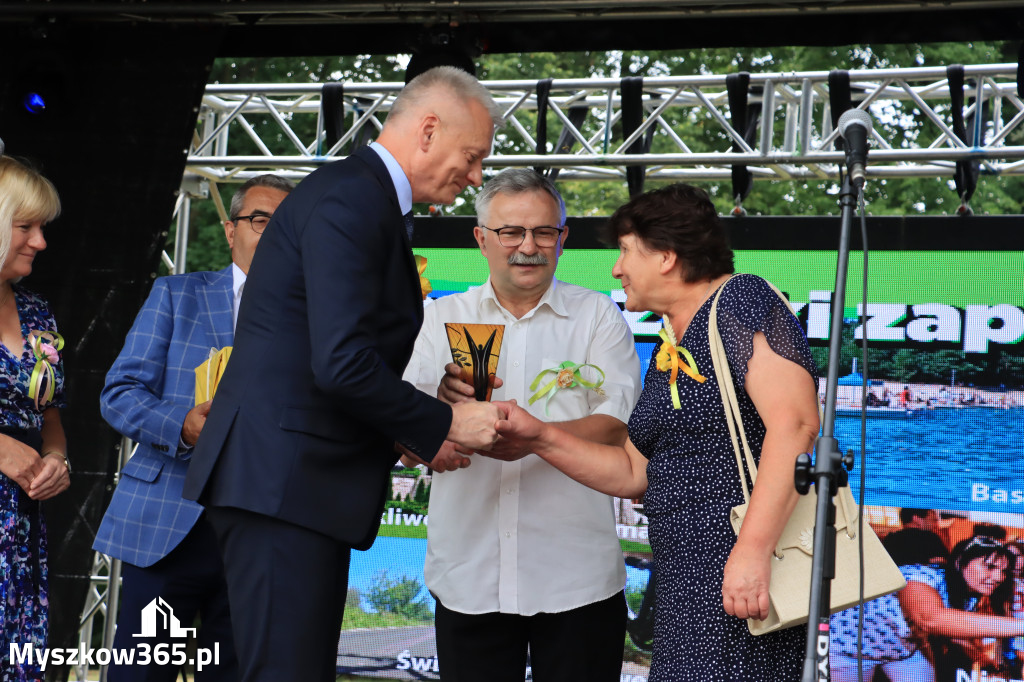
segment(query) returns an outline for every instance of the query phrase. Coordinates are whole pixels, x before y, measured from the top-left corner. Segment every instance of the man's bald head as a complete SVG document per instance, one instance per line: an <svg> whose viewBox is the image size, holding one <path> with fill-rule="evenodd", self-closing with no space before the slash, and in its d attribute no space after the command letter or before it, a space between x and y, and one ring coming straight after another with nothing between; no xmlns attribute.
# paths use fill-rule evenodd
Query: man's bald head
<svg viewBox="0 0 1024 682"><path fill-rule="evenodd" d="M398 95L377 141L393 155L405 173L412 187L413 201L450 204L466 186L482 184L482 160L489 155L495 126L502 123L500 111L488 91L471 75L459 69L445 66L431 69L413 79Z"/></svg>
<svg viewBox="0 0 1024 682"><path fill-rule="evenodd" d="M405 118L416 117L434 105L438 99L453 99L460 104L464 104L471 100L475 100L489 113L493 126L500 127L503 123L501 110L485 87L472 75L461 69L450 66L439 66L428 70L416 77L402 89L394 101L390 112L384 124L384 130Z"/></svg>

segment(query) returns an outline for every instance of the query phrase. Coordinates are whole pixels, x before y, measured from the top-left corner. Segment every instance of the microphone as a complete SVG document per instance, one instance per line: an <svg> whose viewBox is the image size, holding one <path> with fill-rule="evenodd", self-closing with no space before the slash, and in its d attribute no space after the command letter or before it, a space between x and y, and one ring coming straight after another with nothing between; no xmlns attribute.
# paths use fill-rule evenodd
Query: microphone
<svg viewBox="0 0 1024 682"><path fill-rule="evenodd" d="M866 179L865 170L867 164L868 144L868 137L872 129L872 120L869 114L863 110L854 108L846 111L839 117L838 126L840 134L846 142L846 156L848 172L852 182L859 188L863 188Z"/></svg>
<svg viewBox="0 0 1024 682"><path fill-rule="evenodd" d="M5 145L1 137L0 139L0 155L1 157L4 153L5 149Z"/></svg>

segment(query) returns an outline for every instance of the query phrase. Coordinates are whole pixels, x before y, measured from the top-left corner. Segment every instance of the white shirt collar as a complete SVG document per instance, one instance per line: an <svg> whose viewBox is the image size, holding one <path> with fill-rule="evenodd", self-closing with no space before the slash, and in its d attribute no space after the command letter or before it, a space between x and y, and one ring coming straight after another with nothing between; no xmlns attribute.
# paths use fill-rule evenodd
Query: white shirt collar
<svg viewBox="0 0 1024 682"><path fill-rule="evenodd" d="M395 188L398 199L400 211L404 215L412 211L412 192L411 185L401 166L389 151L377 142L372 142L369 146L378 154L386 166Z"/></svg>
<svg viewBox="0 0 1024 682"><path fill-rule="evenodd" d="M242 289L247 277L245 273L240 269L238 265L232 262L233 312L233 329L237 324L238 311Z"/></svg>
<svg viewBox="0 0 1024 682"><path fill-rule="evenodd" d="M546 304L557 316L568 317L567 307L558 285L558 280L553 278L551 284L542 296L535 307L525 314L524 318L532 316L532 314ZM494 291L490 276L487 281L479 287L480 301L481 306L486 301L491 301L495 307L508 312L500 303Z"/></svg>

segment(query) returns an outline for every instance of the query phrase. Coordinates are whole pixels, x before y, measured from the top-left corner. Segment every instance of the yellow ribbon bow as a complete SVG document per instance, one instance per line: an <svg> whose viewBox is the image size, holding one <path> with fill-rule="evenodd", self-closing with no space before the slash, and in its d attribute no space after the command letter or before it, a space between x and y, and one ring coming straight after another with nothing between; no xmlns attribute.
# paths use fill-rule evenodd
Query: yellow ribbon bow
<svg viewBox="0 0 1024 682"><path fill-rule="evenodd" d="M425 300L432 291L432 287L429 279L423 276L427 265L427 259L420 255L414 255L416 266L418 271L421 289L423 299Z"/></svg>
<svg viewBox="0 0 1024 682"><path fill-rule="evenodd" d="M678 372L681 370L693 379L702 384L707 378L699 374L696 363L690 352L682 346L678 346L669 321L666 315L663 319L664 326L659 333L662 343L656 355L656 365L658 370L670 372L669 381L671 397L674 409L681 409L681 404L678 392L677 382Z"/></svg>
<svg viewBox="0 0 1024 682"><path fill-rule="evenodd" d="M551 399L559 389L566 389L581 385L603 396L605 392L601 387L605 379L605 374L598 366L587 363L575 363L571 361L564 361L555 367L542 370L535 378L529 387L531 391L537 391L529 398L528 403L532 405L535 401L546 395L548 396L545 402L545 414L548 414L548 406ZM592 382L583 378L580 371L585 367L591 367L600 374L600 378ZM555 373L555 377L539 390L536 389L544 376L549 373Z"/></svg>
<svg viewBox="0 0 1024 682"><path fill-rule="evenodd" d="M55 391L55 374L53 366L60 361L58 353L64 346L64 341L61 335L56 332L35 330L30 333L29 345L36 359L36 363L29 380L29 397L34 400L37 410L40 406L40 400L44 406L52 401Z"/></svg>

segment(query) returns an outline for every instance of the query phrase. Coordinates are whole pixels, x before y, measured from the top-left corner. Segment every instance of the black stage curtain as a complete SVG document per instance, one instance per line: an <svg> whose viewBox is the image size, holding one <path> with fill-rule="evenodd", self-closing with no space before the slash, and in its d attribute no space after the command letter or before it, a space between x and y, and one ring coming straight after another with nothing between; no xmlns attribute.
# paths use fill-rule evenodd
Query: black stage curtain
<svg viewBox="0 0 1024 682"><path fill-rule="evenodd" d="M44 505L49 525L50 575L50 647L77 647L77 629L89 582L94 532L110 497L120 437L100 418L98 397L104 378L154 277L184 169L185 155L212 60L221 47L222 29L199 26L43 23L7 26L0 46L0 134L10 155L28 158L57 186L64 214L47 229L48 249L37 258L35 270L24 284L48 298L64 339L69 407L62 414L73 468L71 490ZM33 90L45 97L46 109L34 114L24 109L24 96ZM67 679L67 669L50 668L46 680Z"/></svg>

